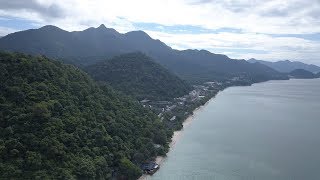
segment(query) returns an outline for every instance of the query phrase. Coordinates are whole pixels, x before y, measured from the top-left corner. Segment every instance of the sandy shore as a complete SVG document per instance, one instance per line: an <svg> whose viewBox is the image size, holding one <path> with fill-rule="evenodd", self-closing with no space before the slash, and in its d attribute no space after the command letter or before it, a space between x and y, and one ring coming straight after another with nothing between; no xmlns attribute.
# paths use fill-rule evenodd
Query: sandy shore
<svg viewBox="0 0 320 180"><path fill-rule="evenodd" d="M171 139L171 141L169 145L170 149L168 150L171 151L174 147L175 145L181 137L186 127L187 127L191 124L194 119L195 115L202 111L205 106L211 101L215 98L213 97L203 105L199 107L194 110L192 115L188 116L183 123L183 127L181 130L177 131L175 131ZM166 157L167 156L157 156L155 162L160 165L160 169L161 168L161 164L165 161ZM151 175L144 174L137 180L148 180L150 176Z"/></svg>

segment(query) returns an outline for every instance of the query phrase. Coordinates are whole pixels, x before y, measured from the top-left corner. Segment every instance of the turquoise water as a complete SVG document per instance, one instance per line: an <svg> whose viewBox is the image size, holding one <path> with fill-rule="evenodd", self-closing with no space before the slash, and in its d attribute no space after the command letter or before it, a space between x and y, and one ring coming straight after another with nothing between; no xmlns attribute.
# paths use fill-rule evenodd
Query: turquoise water
<svg viewBox="0 0 320 180"><path fill-rule="evenodd" d="M177 180L181 179L186 180L202 179L233 180L320 180L320 79L310 80L271 81L254 85L249 87L235 87L229 88L220 93L197 114L191 125L185 128L180 139L169 153L167 158L157 173L149 179L156 180L161 179L168 180L172 179Z"/></svg>

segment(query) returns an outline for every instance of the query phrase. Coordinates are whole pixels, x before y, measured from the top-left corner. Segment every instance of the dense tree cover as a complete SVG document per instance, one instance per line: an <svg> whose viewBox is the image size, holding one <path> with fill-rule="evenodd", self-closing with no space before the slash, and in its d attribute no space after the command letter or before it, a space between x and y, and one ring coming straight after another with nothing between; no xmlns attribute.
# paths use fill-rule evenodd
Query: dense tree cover
<svg viewBox="0 0 320 180"><path fill-rule="evenodd" d="M220 81L227 81L235 77L244 77L249 80L253 83L273 79L284 79L288 78L284 75L267 66L260 64L251 64L244 60L240 60L232 59L225 55L221 54L215 54L210 52L206 50L184 50L180 51L174 51L167 53L158 53L154 55L156 60L161 61L169 67L175 67L174 71L183 79L185 79L192 83L201 83L215 80Z"/></svg>
<svg viewBox="0 0 320 180"><path fill-rule="evenodd" d="M309 71L302 69L298 69L291 71L289 74L291 77L301 79L310 79L317 78L317 75Z"/></svg>
<svg viewBox="0 0 320 180"><path fill-rule="evenodd" d="M39 29L34 29L10 34L0 39L0 49L5 50L31 53L34 54L43 54L50 57L59 57L78 66L93 64L103 57L112 57L116 55L138 51L145 53L170 71L176 74L181 78L192 83L202 83L208 81L218 80L220 81L244 75L253 82L258 82L273 79L285 79L288 77L262 64L253 64L243 60L235 60L220 54L216 54L203 50L185 50L181 51L172 49L161 41L153 39L143 31L135 31L122 34L113 29L107 28L103 25L97 28L90 28L83 31L68 32L53 26L45 26Z"/></svg>
<svg viewBox="0 0 320 180"><path fill-rule="evenodd" d="M192 89L189 85L167 70L160 65L156 63L150 58L144 54L139 52L124 54L88 67L86 69L91 76L98 81L103 81L109 84L116 89L119 90L140 100L146 98L150 100L172 100L173 98L182 96L188 93Z"/></svg>
<svg viewBox="0 0 320 180"><path fill-rule="evenodd" d="M113 174L123 178L134 179L142 174L137 165L158 154L164 154L168 147L167 139L172 135L171 131L165 129L163 125L155 115L128 98L120 96L107 86L100 87L85 73L73 66L50 60L45 57L37 57L19 54L0 53L0 179L110 179ZM156 149L154 144L161 144L161 148Z"/></svg>

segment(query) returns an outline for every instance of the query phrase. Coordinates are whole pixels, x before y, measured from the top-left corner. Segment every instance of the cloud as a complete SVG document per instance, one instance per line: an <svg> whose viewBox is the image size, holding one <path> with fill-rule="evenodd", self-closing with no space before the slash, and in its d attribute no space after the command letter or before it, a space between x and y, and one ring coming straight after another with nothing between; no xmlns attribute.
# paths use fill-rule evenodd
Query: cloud
<svg viewBox="0 0 320 180"><path fill-rule="evenodd" d="M59 25L67 25L70 30L72 25L76 28L80 27L85 27L98 25L102 23L109 24L113 27L119 27L124 30L131 30L135 27L131 23L156 23L165 26L187 25L192 26L196 26L208 29L233 28L248 32L272 34L299 34L320 32L320 24L319 20L320 12L320 5L319 0L271 0L267 1L249 0L170 0L137 0L133 1L123 0L80 0L33 0L27 2L19 0L0 0L2 14L8 14L36 20L43 23L49 23ZM13 13L12 10L23 10L18 13ZM48 17L55 18L47 20ZM37 17L35 14L41 14Z"/></svg>
<svg viewBox="0 0 320 180"><path fill-rule="evenodd" d="M17 29L10 28L6 27L0 27L0 37L1 37L6 35L17 31Z"/></svg>
<svg viewBox="0 0 320 180"><path fill-rule="evenodd" d="M70 31L84 29L93 26L97 26L103 23L121 32L125 32L138 29L147 30L155 37L177 48L196 48L207 49L213 52L225 53L235 58L260 57L264 59L310 59L320 58L316 48L319 48L319 41L304 39L304 36L320 33L320 0L270 0L266 1L256 0L144 0L125 0L31 0L27 2L19 0L0 0L0 17L14 17L26 19L40 25L52 24ZM154 29L145 27L154 25ZM137 24L144 24L147 26L137 26ZM299 38L291 37L299 34ZM230 29L237 30L230 33Z"/></svg>
<svg viewBox="0 0 320 180"><path fill-rule="evenodd" d="M61 7L56 4L52 2L51 3L46 1L29 0L28 2L19 0L0 0L0 5L1 3L0 10L12 12L22 10L38 13L39 14L43 16L41 17L52 17L54 18L63 17L64 13L64 11Z"/></svg>
<svg viewBox="0 0 320 180"><path fill-rule="evenodd" d="M248 59L253 57L268 60L290 59L293 60L302 60L306 62L319 64L320 54L319 55L320 43L319 41L306 40L302 38L290 37L274 37L270 35L250 33L244 33L222 32L214 34L210 33L206 34L172 34L154 31L147 31L153 38L160 39L166 43L178 49L206 49L216 53L226 54L232 58L243 59Z"/></svg>

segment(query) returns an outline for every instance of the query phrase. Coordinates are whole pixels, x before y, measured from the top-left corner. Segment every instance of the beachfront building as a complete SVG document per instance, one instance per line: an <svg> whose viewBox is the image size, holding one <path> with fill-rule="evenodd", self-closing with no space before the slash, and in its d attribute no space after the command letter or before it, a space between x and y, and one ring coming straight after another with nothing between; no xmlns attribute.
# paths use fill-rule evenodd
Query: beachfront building
<svg viewBox="0 0 320 180"><path fill-rule="evenodd" d="M142 164L141 169L142 169L144 173L151 174L155 173L159 168L159 164L158 164L155 162L150 162Z"/></svg>

